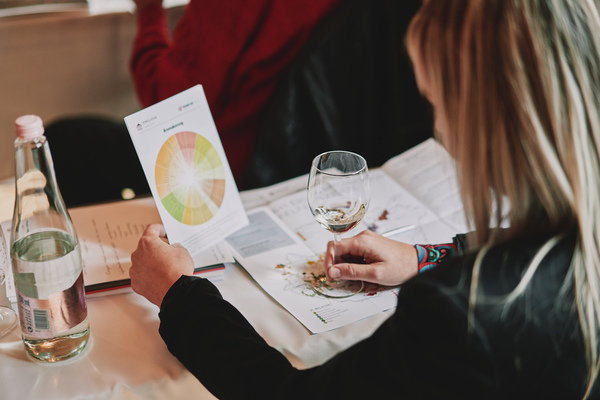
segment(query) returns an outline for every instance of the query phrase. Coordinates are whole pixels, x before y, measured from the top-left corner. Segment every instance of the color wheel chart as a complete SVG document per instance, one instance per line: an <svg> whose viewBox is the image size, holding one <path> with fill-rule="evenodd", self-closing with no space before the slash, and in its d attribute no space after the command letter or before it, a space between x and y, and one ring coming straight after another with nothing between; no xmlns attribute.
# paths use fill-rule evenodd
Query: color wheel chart
<svg viewBox="0 0 600 400"><path fill-rule="evenodd" d="M155 181L158 195L167 212L176 220L187 225L199 225L208 221L217 213L224 199L226 179L222 161L217 152L210 142L202 136L193 132L185 131L176 133L167 139L160 149L155 163Z"/></svg>

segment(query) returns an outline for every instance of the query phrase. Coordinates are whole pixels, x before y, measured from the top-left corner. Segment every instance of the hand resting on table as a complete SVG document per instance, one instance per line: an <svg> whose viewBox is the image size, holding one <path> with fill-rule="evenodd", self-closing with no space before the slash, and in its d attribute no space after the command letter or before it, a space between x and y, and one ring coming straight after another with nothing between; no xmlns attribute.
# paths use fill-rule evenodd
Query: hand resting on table
<svg viewBox="0 0 600 400"><path fill-rule="evenodd" d="M362 280L383 285L392 286L399 285L418 274L418 259L417 252L414 246L384 237L371 231L366 230L353 237L342 240L340 245L343 260L345 257L363 259L367 263L359 263L345 262L334 265L334 241L329 241L325 259L325 267L328 280L338 279L353 280Z"/></svg>

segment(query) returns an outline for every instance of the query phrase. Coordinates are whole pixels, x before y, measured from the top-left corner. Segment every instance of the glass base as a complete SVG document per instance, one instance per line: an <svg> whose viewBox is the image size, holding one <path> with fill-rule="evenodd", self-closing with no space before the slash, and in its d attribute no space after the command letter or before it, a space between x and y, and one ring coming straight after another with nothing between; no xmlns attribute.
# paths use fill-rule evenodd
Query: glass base
<svg viewBox="0 0 600 400"><path fill-rule="evenodd" d="M337 280L329 281L325 279L324 279L310 283L310 288L319 295L329 298L348 298L362 292L364 288L364 281Z"/></svg>
<svg viewBox="0 0 600 400"><path fill-rule="evenodd" d="M6 335L12 331L18 324L18 318L16 312L11 308L4 306L0 306L0 338Z"/></svg>
<svg viewBox="0 0 600 400"><path fill-rule="evenodd" d="M294 262L286 265L282 272L289 280L293 280L298 283L302 283L304 287L308 288L309 292L328 298L337 298L341 299L351 297L362 292L365 286L363 281L339 280L327 281L325 272L324 261L324 255L319 256L310 257L301 261Z"/></svg>

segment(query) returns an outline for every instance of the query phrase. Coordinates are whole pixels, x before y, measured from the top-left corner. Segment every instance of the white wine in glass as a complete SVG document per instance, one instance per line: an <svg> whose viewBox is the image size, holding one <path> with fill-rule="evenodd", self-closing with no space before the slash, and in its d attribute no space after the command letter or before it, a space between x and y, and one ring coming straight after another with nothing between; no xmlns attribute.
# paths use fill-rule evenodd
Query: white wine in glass
<svg viewBox="0 0 600 400"><path fill-rule="evenodd" d="M4 300L3 295L0 299L0 337L3 337L13 330L18 325L18 318L16 312L11 308L6 306L1 303ZM5 285L5 274L10 266L6 243L2 230L0 228L0 289Z"/></svg>
<svg viewBox="0 0 600 400"><path fill-rule="evenodd" d="M367 211L370 199L369 177L367 164L364 158L356 153L345 151L331 151L319 155L313 160L308 181L308 203L313 216L319 224L334 234L334 259L336 264L342 261L339 247L341 240L341 234L349 231L359 224ZM364 286L363 281L344 281L340 280L328 281L324 278L312 285L312 289L323 296L335 298L349 297L361 292Z"/></svg>

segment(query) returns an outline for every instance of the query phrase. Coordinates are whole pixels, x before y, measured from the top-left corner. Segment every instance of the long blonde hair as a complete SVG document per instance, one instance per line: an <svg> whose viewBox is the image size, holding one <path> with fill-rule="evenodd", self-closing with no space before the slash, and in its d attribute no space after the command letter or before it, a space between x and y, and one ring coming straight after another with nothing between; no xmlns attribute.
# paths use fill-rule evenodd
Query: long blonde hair
<svg viewBox="0 0 600 400"><path fill-rule="evenodd" d="M572 262L572 277L581 327L586 347L589 375L588 393L598 374L599 357L598 340L600 321L600 16L598 0L425 0L423 6L413 20L407 34L407 46L416 68L427 80L432 98L437 100L436 113L445 120L448 131L444 133L443 142L456 161L466 213L476 232L476 246L485 248L502 241L542 232L563 233L576 230L577 242ZM491 228L507 221L511 224L506 231Z"/></svg>

